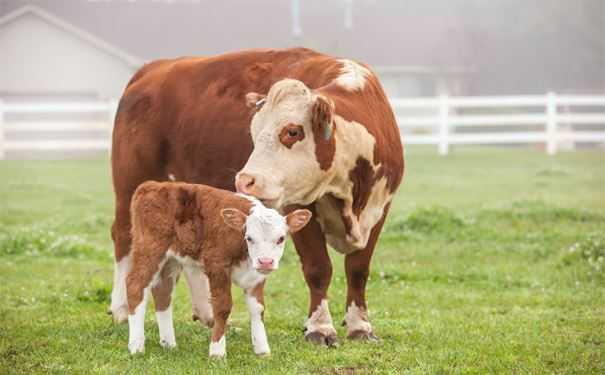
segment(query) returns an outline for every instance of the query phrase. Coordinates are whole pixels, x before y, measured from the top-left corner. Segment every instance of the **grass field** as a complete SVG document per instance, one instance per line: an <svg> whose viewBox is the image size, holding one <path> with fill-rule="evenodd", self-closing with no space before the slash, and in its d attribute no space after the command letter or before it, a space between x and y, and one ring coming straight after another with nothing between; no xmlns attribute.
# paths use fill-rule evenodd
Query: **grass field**
<svg viewBox="0 0 605 375"><path fill-rule="evenodd" d="M578 152L551 157L529 150L463 149L443 158L421 148L408 150L406 175L375 255L368 288L371 319L381 342L372 345L344 340L344 328L337 326L342 345L337 349L318 348L304 342L301 330L307 307L307 293L295 250L288 244L283 267L268 280L266 323L273 355L259 359L252 353L246 308L238 291L227 339L228 358L224 361L208 361L208 332L190 319L190 303L184 283L179 284L174 310L178 349L164 352L160 346L151 307L148 313L146 354L132 358L127 352L127 325L114 326L107 314L113 269L109 231L113 202L108 161L3 161L0 168L0 373L64 372L133 373L231 373L236 374L327 373L605 373L605 152ZM332 315L337 323L343 318L345 283L341 255L331 252L336 271L330 289Z"/></svg>

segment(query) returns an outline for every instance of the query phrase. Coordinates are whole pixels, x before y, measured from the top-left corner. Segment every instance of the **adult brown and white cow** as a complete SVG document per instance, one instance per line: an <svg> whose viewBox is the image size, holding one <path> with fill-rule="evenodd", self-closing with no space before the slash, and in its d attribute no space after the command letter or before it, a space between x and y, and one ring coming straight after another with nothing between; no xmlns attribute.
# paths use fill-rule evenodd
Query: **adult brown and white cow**
<svg viewBox="0 0 605 375"><path fill-rule="evenodd" d="M347 290L345 321L349 339L375 339L368 317L365 291L370 262L392 198L402 179L404 166L402 144L393 112L378 80L367 66L347 59L338 59L307 49L298 48L283 50L250 50L204 58L185 58L158 61L145 65L130 81L120 102L113 134L112 163L116 208L112 234L115 246L116 265L111 310L116 320L122 322L127 316L124 276L128 266L131 240L129 206L132 195L139 184L147 180L174 180L205 184L224 189L235 189L256 196L267 204L287 212L303 206L315 213L310 223L293 237L310 293L309 313L305 325L305 338L316 343L330 345L336 342L336 333L329 310L327 292L333 271L326 244L345 255ZM185 274L191 290L194 316L207 323L212 321L207 282L200 274ZM153 290L154 297L161 307L162 291Z"/></svg>

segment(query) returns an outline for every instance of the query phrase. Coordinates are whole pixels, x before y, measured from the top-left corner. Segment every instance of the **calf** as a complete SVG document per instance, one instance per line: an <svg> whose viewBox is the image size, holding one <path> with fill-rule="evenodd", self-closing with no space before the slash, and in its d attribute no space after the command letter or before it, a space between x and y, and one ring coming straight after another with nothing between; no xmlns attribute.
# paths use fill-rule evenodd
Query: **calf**
<svg viewBox="0 0 605 375"><path fill-rule="evenodd" d="M169 348L176 346L172 317L171 296L177 277L183 268L188 275L208 276L214 322L209 352L210 357L225 357L225 326L232 307L231 286L232 281L244 289L251 320L251 333L254 352L259 355L270 353L263 321L263 287L266 276L278 266L283 253L286 234L298 231L311 219L311 212L305 209L297 210L284 217L274 210L266 208L256 199L203 185L150 181L140 185L134 194L131 207L132 225L132 259L126 282L129 317L129 349L132 354L144 352L144 318L147 300L152 289L156 298L156 316L159 328L161 346Z"/></svg>

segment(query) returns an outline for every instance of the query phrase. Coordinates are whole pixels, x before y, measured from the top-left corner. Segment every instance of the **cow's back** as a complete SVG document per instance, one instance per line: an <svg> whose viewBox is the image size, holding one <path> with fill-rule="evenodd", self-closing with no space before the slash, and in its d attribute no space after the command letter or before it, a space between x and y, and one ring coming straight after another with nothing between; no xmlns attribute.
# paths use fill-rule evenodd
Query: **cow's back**
<svg viewBox="0 0 605 375"><path fill-rule="evenodd" d="M113 133L112 166L116 195L131 195L138 184L148 179L163 180L171 179L205 184L233 191L235 173L243 167L253 147L249 132L249 126L254 110L245 106L245 95L249 92L266 93L274 82L287 77L301 79L312 88L320 87L330 82L338 75L339 66L334 58L301 48L285 50L250 50L206 58L190 57L168 60L160 60L147 64L134 75L121 98Z"/></svg>

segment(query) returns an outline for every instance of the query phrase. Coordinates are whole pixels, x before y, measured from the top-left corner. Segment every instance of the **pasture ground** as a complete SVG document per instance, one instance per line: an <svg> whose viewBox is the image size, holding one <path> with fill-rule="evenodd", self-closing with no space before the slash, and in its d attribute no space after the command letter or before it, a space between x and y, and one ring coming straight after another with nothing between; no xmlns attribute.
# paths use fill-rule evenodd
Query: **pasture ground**
<svg viewBox="0 0 605 375"><path fill-rule="evenodd" d="M151 304L147 316L147 343L145 355L132 357L127 352L127 325L115 326L105 312L109 302L113 267L109 232L113 202L108 161L3 161L0 165L0 373L217 373L250 374L317 373L605 373L605 154L601 152L563 153L551 158L537 151L468 148L441 158L425 148L408 149L406 176L377 249L368 288L371 319L381 342L374 344L348 342L343 327L337 326L342 345L337 349L318 348L303 342L301 330L307 307L307 292L294 248L289 243L282 268L268 280L266 323L273 354L268 358L256 358L251 349L246 308L238 291L227 339L228 359L208 362L208 331L191 321L190 304L184 281L179 283L176 299L175 320L178 348L170 352L160 349ZM330 290L332 315L338 324L343 317L345 285L342 256L331 251L335 272Z"/></svg>

